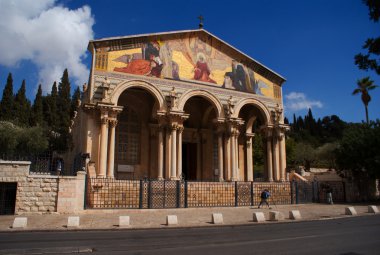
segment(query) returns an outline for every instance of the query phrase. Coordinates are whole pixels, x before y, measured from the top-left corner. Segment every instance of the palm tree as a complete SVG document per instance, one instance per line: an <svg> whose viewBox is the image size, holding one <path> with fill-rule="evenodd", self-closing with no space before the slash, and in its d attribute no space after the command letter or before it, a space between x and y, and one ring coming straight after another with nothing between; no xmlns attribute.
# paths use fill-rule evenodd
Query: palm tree
<svg viewBox="0 0 380 255"><path fill-rule="evenodd" d="M371 100L371 98L368 91L371 90L372 90L379 86L372 84L375 82L368 77L366 77L357 81L357 86L359 87L355 89L352 93L354 95L361 93L361 97L362 101L364 104L365 105L366 117L367 124L369 124L368 111L368 104Z"/></svg>

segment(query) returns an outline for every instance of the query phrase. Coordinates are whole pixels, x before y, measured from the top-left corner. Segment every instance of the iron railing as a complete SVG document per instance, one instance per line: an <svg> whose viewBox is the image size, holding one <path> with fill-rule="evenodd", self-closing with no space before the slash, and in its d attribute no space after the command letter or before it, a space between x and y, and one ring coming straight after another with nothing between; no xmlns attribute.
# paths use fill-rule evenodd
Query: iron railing
<svg viewBox="0 0 380 255"><path fill-rule="evenodd" d="M268 201L273 204L288 204L297 202L292 199L292 183L288 182L275 183L235 182L187 181L147 180L118 180L111 178L87 178L86 185L86 204L87 208L149 208L153 209L166 208L216 207L251 206L257 205L260 201L260 194L263 189L269 189L272 195Z"/></svg>

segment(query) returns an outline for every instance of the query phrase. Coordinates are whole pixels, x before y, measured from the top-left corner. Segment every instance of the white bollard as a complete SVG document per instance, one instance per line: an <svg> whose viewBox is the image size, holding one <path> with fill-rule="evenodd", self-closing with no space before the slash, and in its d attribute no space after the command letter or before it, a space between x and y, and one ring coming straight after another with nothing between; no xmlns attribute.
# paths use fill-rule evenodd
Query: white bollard
<svg viewBox="0 0 380 255"><path fill-rule="evenodd" d="M129 227L130 225L130 217L128 216L119 216L119 227Z"/></svg>
<svg viewBox="0 0 380 255"><path fill-rule="evenodd" d="M301 219L301 215L299 211L300 210L292 210L290 211L289 212L289 218L293 220L299 220Z"/></svg>
<svg viewBox="0 0 380 255"><path fill-rule="evenodd" d="M80 220L79 216L72 216L68 217L68 220L67 227L70 228L72 227L75 228L79 227Z"/></svg>
<svg viewBox="0 0 380 255"><path fill-rule="evenodd" d="M212 216L212 223L215 224L223 224L223 215L220 213L213 213Z"/></svg>
<svg viewBox="0 0 380 255"><path fill-rule="evenodd" d="M166 222L168 226L171 225L178 225L178 220L176 215L167 215Z"/></svg>
<svg viewBox="0 0 380 255"><path fill-rule="evenodd" d="M346 207L345 210L345 214L348 215L357 215L357 213L354 207Z"/></svg>
<svg viewBox="0 0 380 255"><path fill-rule="evenodd" d="M284 219L283 214L281 212L275 211L270 211L269 214L269 220L272 221L278 221Z"/></svg>
<svg viewBox="0 0 380 255"><path fill-rule="evenodd" d="M254 212L253 215L253 221L256 222L265 222L265 216L263 212Z"/></svg>
<svg viewBox="0 0 380 255"><path fill-rule="evenodd" d="M376 213L374 214L379 213L379 211L377 207L378 206L373 205L369 205L368 208L368 213Z"/></svg>
<svg viewBox="0 0 380 255"><path fill-rule="evenodd" d="M27 218L25 217L16 217L14 220L12 227L13 228L26 228L27 226Z"/></svg>

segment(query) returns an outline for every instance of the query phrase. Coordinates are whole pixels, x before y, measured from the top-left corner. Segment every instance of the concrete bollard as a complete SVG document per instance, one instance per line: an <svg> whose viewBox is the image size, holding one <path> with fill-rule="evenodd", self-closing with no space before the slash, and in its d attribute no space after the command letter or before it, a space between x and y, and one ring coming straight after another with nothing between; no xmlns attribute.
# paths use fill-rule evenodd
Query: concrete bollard
<svg viewBox="0 0 380 255"><path fill-rule="evenodd" d="M26 228L27 226L27 218L25 217L16 217L14 220L12 227L13 228Z"/></svg>
<svg viewBox="0 0 380 255"><path fill-rule="evenodd" d="M263 212L254 212L253 215L253 221L256 222L265 222L265 216Z"/></svg>
<svg viewBox="0 0 380 255"><path fill-rule="evenodd" d="M377 207L378 206L373 205L369 205L368 208L368 213L376 213L374 214L379 213L379 211Z"/></svg>
<svg viewBox="0 0 380 255"><path fill-rule="evenodd" d="M270 211L269 214L269 220L272 221L278 221L284 219L284 217L282 213L277 211Z"/></svg>
<svg viewBox="0 0 380 255"><path fill-rule="evenodd" d="M213 213L212 216L212 223L215 224L223 224L223 215L220 213Z"/></svg>
<svg viewBox="0 0 380 255"><path fill-rule="evenodd" d="M128 216L119 216L119 227L129 227L130 225L130 217Z"/></svg>
<svg viewBox="0 0 380 255"><path fill-rule="evenodd" d="M357 213L354 207L346 207L345 210L345 215L357 215Z"/></svg>
<svg viewBox="0 0 380 255"><path fill-rule="evenodd" d="M71 216L67 218L69 219L68 220L67 227L70 228L75 228L79 227L80 223L80 219L79 216Z"/></svg>
<svg viewBox="0 0 380 255"><path fill-rule="evenodd" d="M171 225L178 225L178 220L176 215L167 215L166 222L168 226Z"/></svg>
<svg viewBox="0 0 380 255"><path fill-rule="evenodd" d="M293 210L289 211L289 218L293 220L299 220L301 219L301 215L299 210Z"/></svg>

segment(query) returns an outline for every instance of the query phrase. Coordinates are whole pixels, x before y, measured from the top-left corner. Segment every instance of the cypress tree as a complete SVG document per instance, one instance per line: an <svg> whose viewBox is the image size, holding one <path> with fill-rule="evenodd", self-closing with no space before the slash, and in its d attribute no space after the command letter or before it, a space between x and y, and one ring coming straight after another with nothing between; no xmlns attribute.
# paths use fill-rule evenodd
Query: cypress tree
<svg viewBox="0 0 380 255"><path fill-rule="evenodd" d="M15 115L14 115L17 120L17 124L21 126L29 126L30 115L31 107L30 101L26 98L26 86L25 79L24 81L23 79L22 84L15 97L14 104L14 111Z"/></svg>
<svg viewBox="0 0 380 255"><path fill-rule="evenodd" d="M62 76L61 81L58 86L57 108L58 112L57 116L59 118L57 122L59 126L57 128L59 135L56 146L57 145L56 149L59 151L67 151L71 144L71 136L69 132L71 115L71 97L70 93L71 87L70 83L67 69L65 69Z"/></svg>
<svg viewBox="0 0 380 255"><path fill-rule="evenodd" d="M71 104L71 118L73 118L75 114L74 112L77 112L78 110L79 105L78 104L81 98L81 94L80 89L81 88L77 87L72 97Z"/></svg>
<svg viewBox="0 0 380 255"><path fill-rule="evenodd" d="M293 116L293 125L292 126L294 131L297 131L299 129L297 123L296 115L294 113Z"/></svg>
<svg viewBox="0 0 380 255"><path fill-rule="evenodd" d="M14 115L13 108L14 110L14 103L13 84L13 80L12 75L13 74L9 73L5 87L4 87L2 99L0 103L0 119L3 120L9 121L13 119Z"/></svg>
<svg viewBox="0 0 380 255"><path fill-rule="evenodd" d="M34 126L42 126L43 124L43 116L44 118L43 111L43 106L42 89L41 84L40 84L37 91L32 109L32 113L33 119L31 120L31 124Z"/></svg>

